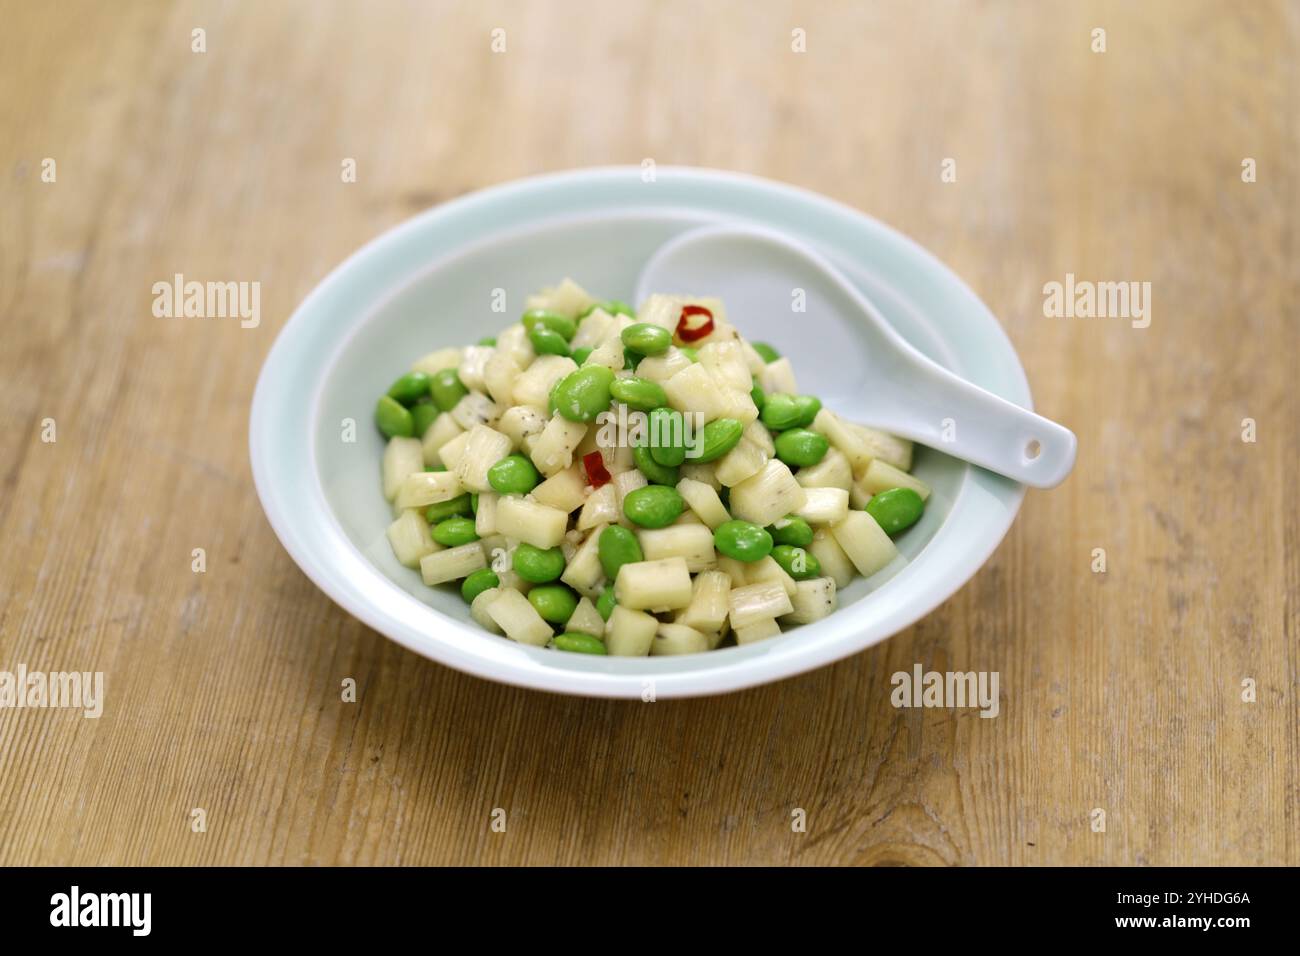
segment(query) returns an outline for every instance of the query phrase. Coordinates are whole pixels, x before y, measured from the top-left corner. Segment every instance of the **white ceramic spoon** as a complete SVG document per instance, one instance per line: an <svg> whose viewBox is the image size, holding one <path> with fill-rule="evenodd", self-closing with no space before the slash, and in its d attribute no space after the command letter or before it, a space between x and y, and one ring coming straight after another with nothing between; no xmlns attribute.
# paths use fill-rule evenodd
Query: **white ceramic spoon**
<svg viewBox="0 0 1300 956"><path fill-rule="evenodd" d="M1068 475L1076 458L1077 440L1071 430L961 379L908 344L857 289L815 251L779 233L744 225L718 225L688 231L669 241L652 256L640 274L635 302L657 292L721 297L729 314L772 328L775 322L799 322L798 335L815 343L820 333L838 323L853 323L864 344L851 354L826 354L825 363L851 363L855 380L860 383L848 405L837 400L835 410L847 418L920 443L1034 487L1054 487ZM817 394L818 369L796 366L796 372L809 393ZM792 314L792 291L803 290L806 311Z"/></svg>

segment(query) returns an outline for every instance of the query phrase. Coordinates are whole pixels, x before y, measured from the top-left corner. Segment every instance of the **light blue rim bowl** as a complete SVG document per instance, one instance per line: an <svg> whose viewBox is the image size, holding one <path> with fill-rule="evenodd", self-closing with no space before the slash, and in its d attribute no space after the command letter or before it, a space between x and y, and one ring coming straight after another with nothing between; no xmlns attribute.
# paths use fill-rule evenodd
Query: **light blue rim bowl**
<svg viewBox="0 0 1300 956"><path fill-rule="evenodd" d="M437 261L524 228L629 210L684 210L713 219L740 218L806 237L845 267L864 261L933 326L940 342L933 357L975 383L1027 408L1032 407L1028 383L1013 347L994 316L961 280L920 245L868 216L812 192L747 175L695 168L659 167L648 184L640 167L605 167L543 175L485 189L422 213L368 243L328 275L307 297L280 331L258 379L250 417L250 457L256 488L269 521L288 553L317 586L355 617L416 653L480 677L551 692L634 699L700 696L737 690L809 671L867 648L917 621L953 594L982 566L1003 538L1022 503L1025 487L975 467L964 466L947 515L912 561L872 579L871 593L818 622L767 641L697 655L659 658L600 658L522 646L483 631L467 617L451 615L417 599L369 559L343 531L323 488L313 437L329 369L340 348L375 309ZM300 395L313 395L310 413L304 416Z"/></svg>

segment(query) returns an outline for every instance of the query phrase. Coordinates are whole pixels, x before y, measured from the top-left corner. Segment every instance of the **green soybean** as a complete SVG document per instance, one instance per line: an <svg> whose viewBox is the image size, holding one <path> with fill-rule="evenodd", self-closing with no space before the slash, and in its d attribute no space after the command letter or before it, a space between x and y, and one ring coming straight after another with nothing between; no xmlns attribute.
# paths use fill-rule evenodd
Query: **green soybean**
<svg viewBox="0 0 1300 956"><path fill-rule="evenodd" d="M397 379L390 387L387 395L405 406L410 406L423 397L429 394L432 379L425 372L414 371L406 374Z"/></svg>
<svg viewBox="0 0 1300 956"><path fill-rule="evenodd" d="M613 585L604 588L601 593L595 605L598 612L604 620L608 621L617 602L615 595Z"/></svg>
<svg viewBox="0 0 1300 956"><path fill-rule="evenodd" d="M443 520L433 527L432 534L434 541L447 547L456 547L478 540L474 520L461 516L454 516Z"/></svg>
<svg viewBox="0 0 1300 956"><path fill-rule="evenodd" d="M829 449L829 443L824 436L804 428L793 428L778 435L774 442L777 457L783 462L792 467L809 467L815 465L823 459Z"/></svg>
<svg viewBox="0 0 1300 956"><path fill-rule="evenodd" d="M687 346L682 346L679 350L692 362L698 362L698 348Z"/></svg>
<svg viewBox="0 0 1300 956"><path fill-rule="evenodd" d="M718 551L728 557L744 562L751 562L760 560L771 552L773 547L773 537L764 529L752 523L740 520L732 520L720 524L714 533L714 543Z"/></svg>
<svg viewBox="0 0 1300 956"><path fill-rule="evenodd" d="M667 404L668 400L665 390L657 383L637 377L615 379L609 390L613 399L622 403L635 410L646 412Z"/></svg>
<svg viewBox="0 0 1300 956"><path fill-rule="evenodd" d="M414 424L411 412L390 396L384 395L378 401L375 412L375 422L382 433L387 437L410 437L414 435Z"/></svg>
<svg viewBox="0 0 1300 956"><path fill-rule="evenodd" d="M425 514L426 519L432 526L448 518L459 515L467 516L473 513L471 502L471 495L467 492L446 501L436 503L429 506Z"/></svg>
<svg viewBox="0 0 1300 956"><path fill-rule="evenodd" d="M684 510L684 501L674 488L660 485L649 485L630 492L624 499L623 506L624 515L635 524L648 528L662 528L674 522Z"/></svg>
<svg viewBox="0 0 1300 956"><path fill-rule="evenodd" d="M593 347L586 346L573 350L571 357L578 366L582 366L586 361L593 351Z"/></svg>
<svg viewBox="0 0 1300 956"><path fill-rule="evenodd" d="M476 493L471 493L470 497L471 509L472 513L476 515L479 501L479 495Z"/></svg>
<svg viewBox="0 0 1300 956"><path fill-rule="evenodd" d="M597 637L581 632L566 632L554 638L553 643L555 648L562 651L598 655L603 655L607 653L605 646Z"/></svg>
<svg viewBox="0 0 1300 956"><path fill-rule="evenodd" d="M456 369L449 368L440 371L434 375L431 390L434 402L441 411L448 411L452 408L468 393L468 389L460 382Z"/></svg>
<svg viewBox="0 0 1300 956"><path fill-rule="evenodd" d="M797 547L789 545L778 545L772 549L771 556L789 575L797 581L816 578L821 576L821 568L818 559L801 547Z"/></svg>
<svg viewBox="0 0 1300 956"><path fill-rule="evenodd" d="M707 423L702 430L702 439L699 456L694 460L698 463L705 463L715 460L732 449L740 441L744 427L738 420L727 418L719 418Z"/></svg>
<svg viewBox="0 0 1300 956"><path fill-rule="evenodd" d="M497 343L496 337L487 336L479 339L476 344L482 346L495 347Z"/></svg>
<svg viewBox="0 0 1300 956"><path fill-rule="evenodd" d="M625 346L624 348L625 370L635 370L640 362L645 357L640 353Z"/></svg>
<svg viewBox="0 0 1300 956"><path fill-rule="evenodd" d="M559 547L540 549L526 543L520 543L515 550L512 561L513 570L525 580L537 584L544 584L556 580L565 570L565 561L563 553Z"/></svg>
<svg viewBox="0 0 1300 956"><path fill-rule="evenodd" d="M644 444L633 445L633 453L634 463L651 484L671 486L675 486L680 478L678 468L660 465L653 457L649 448Z"/></svg>
<svg viewBox="0 0 1300 956"><path fill-rule="evenodd" d="M814 536L813 530L805 519L792 515L788 515L784 518L779 520L767 529L776 545L787 545L804 548L812 543Z"/></svg>
<svg viewBox="0 0 1300 956"><path fill-rule="evenodd" d="M537 309L525 312L522 318L522 323L529 332L538 327L543 327L555 332L561 336L567 341L572 338L576 331L576 324L574 320L550 311Z"/></svg>
<svg viewBox="0 0 1300 956"><path fill-rule="evenodd" d="M500 582L498 575L490 569L484 568L473 572L465 578L461 585L461 594L466 603L471 603L482 592L499 586Z"/></svg>
<svg viewBox="0 0 1300 956"><path fill-rule="evenodd" d="M766 396L764 391L759 384L756 378L752 379L753 384L750 395L755 405L761 414L766 401Z"/></svg>
<svg viewBox="0 0 1300 956"><path fill-rule="evenodd" d="M805 395L794 396L795 407L798 414L795 423L795 427L806 427L812 424L822 406L820 400L813 396Z"/></svg>
<svg viewBox="0 0 1300 956"><path fill-rule="evenodd" d="M551 329L541 325L536 325L526 333L537 355L552 355L569 356L570 352L567 340L561 335Z"/></svg>
<svg viewBox="0 0 1300 956"><path fill-rule="evenodd" d="M502 494L528 494L540 481L540 474L528 458L518 454L512 454L490 466L487 472L488 482L494 490Z"/></svg>
<svg viewBox="0 0 1300 956"><path fill-rule="evenodd" d="M784 393L774 393L766 396L766 400L759 417L765 426L775 431L782 431L798 426L801 415L801 411L796 402L795 396Z"/></svg>
<svg viewBox="0 0 1300 956"><path fill-rule="evenodd" d="M635 534L630 530L619 525L610 525L603 530L597 544L598 558L608 581L612 584L617 578L619 570L624 564L640 562L644 560L640 546Z"/></svg>
<svg viewBox="0 0 1300 956"><path fill-rule="evenodd" d="M527 598L539 615L547 622L559 625L565 624L576 610L578 599L571 589L563 585L546 585L533 588L529 591Z"/></svg>
<svg viewBox="0 0 1300 956"><path fill-rule="evenodd" d="M655 355L666 351L671 345L672 337L670 332L663 327L647 323L635 323L622 330L621 339L625 346L643 355Z"/></svg>
<svg viewBox="0 0 1300 956"><path fill-rule="evenodd" d="M766 363L770 363L776 361L781 357L779 352L775 348L769 344L764 342L752 342L752 346L757 353L761 356Z"/></svg>
<svg viewBox="0 0 1300 956"><path fill-rule="evenodd" d="M659 407L649 413L649 447L651 455L658 464L667 467L676 467L682 464L686 456L684 419L681 413L671 408Z"/></svg>
<svg viewBox="0 0 1300 956"><path fill-rule="evenodd" d="M429 399L421 399L411 409L413 424L413 433L415 437L422 437L440 413L436 405Z"/></svg>
<svg viewBox="0 0 1300 956"><path fill-rule="evenodd" d="M578 369L559 380L552 393L555 410L563 417L573 422L591 422L602 412L610 407L610 388L614 380L613 372L603 365L589 365Z"/></svg>
<svg viewBox="0 0 1300 956"><path fill-rule="evenodd" d="M910 488L892 488L875 495L868 501L864 509L880 526L890 536L897 535L917 522L923 513L925 504L918 493Z"/></svg>

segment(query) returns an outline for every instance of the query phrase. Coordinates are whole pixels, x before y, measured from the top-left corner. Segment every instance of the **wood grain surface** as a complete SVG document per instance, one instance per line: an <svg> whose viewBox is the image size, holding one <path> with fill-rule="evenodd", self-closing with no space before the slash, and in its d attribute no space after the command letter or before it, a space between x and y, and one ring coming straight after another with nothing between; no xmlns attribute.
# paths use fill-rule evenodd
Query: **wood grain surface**
<svg viewBox="0 0 1300 956"><path fill-rule="evenodd" d="M731 2L121 3L0 2L0 474L0 669L104 671L107 697L99 720L70 710L0 709L0 864L372 864L1093 864L1300 864L1298 393L1300 322L1300 3ZM1038 409L1077 430L1080 463L1061 488L1030 493L1014 528L984 569L937 612L873 650L799 678L721 698L647 704L563 698L482 682L422 659L356 622L315 588L282 550L258 506L247 459L247 416L255 377L278 329L305 293L362 242L430 205L522 174L644 159L752 172L823 192L897 226L946 260L998 314L1026 365ZM151 286L174 275L261 282L261 326L154 318ZM913 667L1000 672L1001 713L892 707L890 676ZM1151 282L1151 321L1044 317L1043 285L1070 274L1081 280ZM358 681L357 703L339 700L344 678ZM345 157L357 160L357 183L340 182ZM192 549L206 549L206 572L192 571ZM493 29L505 29L506 52L491 52ZM206 52L192 52L193 29L206 30Z"/></svg>

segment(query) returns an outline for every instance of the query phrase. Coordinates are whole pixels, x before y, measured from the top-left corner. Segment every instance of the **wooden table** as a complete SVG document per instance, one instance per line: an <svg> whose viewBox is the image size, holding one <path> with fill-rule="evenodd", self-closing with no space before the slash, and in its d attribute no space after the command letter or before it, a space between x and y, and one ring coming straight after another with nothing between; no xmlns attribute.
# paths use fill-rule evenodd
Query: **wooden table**
<svg viewBox="0 0 1300 956"><path fill-rule="evenodd" d="M336 3L5 3L0 4L0 423L0 669L104 671L107 695L101 719L55 709L0 710L0 863L506 863L1089 864L1300 863L1297 427L1300 6L1281 3ZM291 563L262 515L249 475L246 423L253 381L279 327L306 291L359 244L433 203L523 174L647 158L748 171L821 191L899 227L949 262L1002 319L1027 368L1038 408L1078 431L1079 467L1061 488L1030 494L1014 529L985 568L940 610L881 646L806 676L731 696L654 705L552 697L466 677L404 651L338 609ZM915 665L1000 672L1001 715L891 707L890 676ZM155 318L151 285L174 276L261 282L261 326ZM1043 286L1077 280L1151 282L1151 321L1045 317ZM358 681L357 703L339 700L346 677ZM344 159L356 160L357 182L340 182ZM492 53L493 29L505 29L506 52Z"/></svg>

